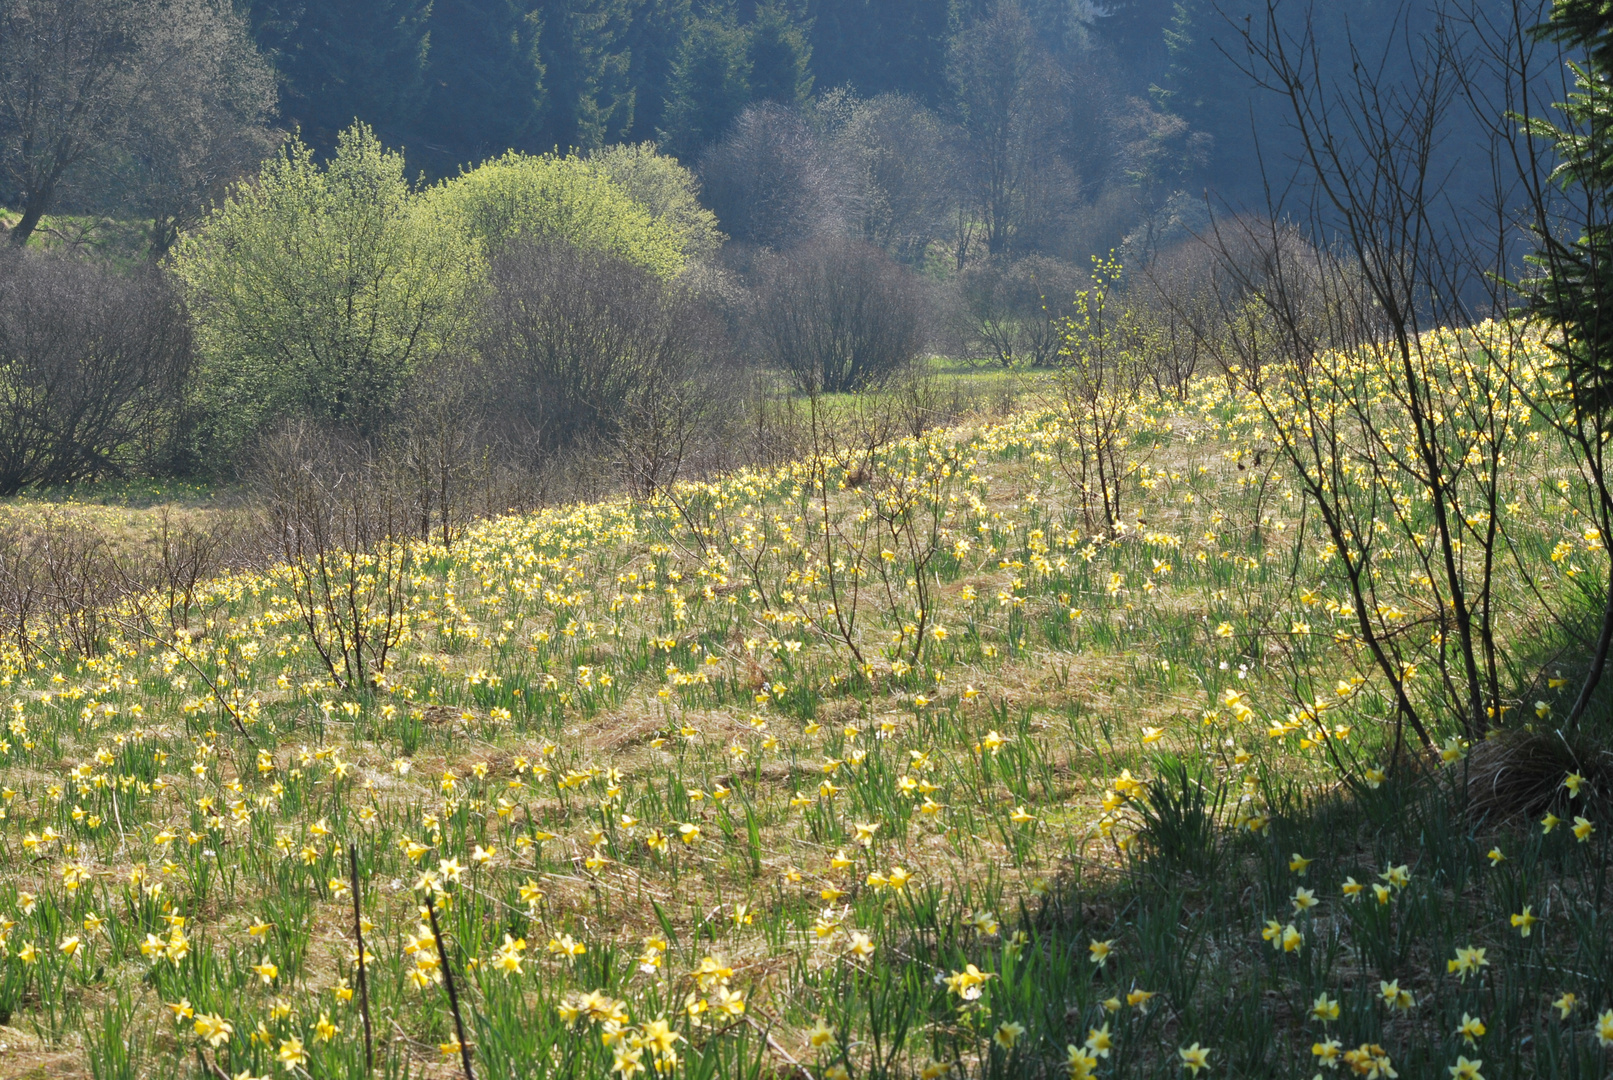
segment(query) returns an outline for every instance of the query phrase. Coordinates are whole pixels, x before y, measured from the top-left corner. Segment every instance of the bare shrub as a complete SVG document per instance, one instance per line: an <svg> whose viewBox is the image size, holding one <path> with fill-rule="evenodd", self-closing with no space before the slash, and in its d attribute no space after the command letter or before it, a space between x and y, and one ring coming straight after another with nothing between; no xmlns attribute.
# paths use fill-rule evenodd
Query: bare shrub
<svg viewBox="0 0 1613 1080"><path fill-rule="evenodd" d="M555 243L515 246L494 264L479 351L489 417L509 442L546 454L590 440L618 449L639 481L676 472L703 417L720 394L716 378L725 354L720 326L690 289L677 282L665 283L639 268L607 255Z"/></svg>
<svg viewBox="0 0 1613 1080"><path fill-rule="evenodd" d="M126 278L63 257L6 251L0 258L0 495L11 495L26 487L124 475L151 465L166 451L191 363L191 340L182 306L155 269Z"/></svg>
<svg viewBox="0 0 1613 1080"><path fill-rule="evenodd" d="M410 519L393 477L367 442L318 429L306 422L289 424L260 444L257 472L269 528L279 541L284 575L312 644L334 680L347 692L361 693L384 679L390 655L406 631L406 591L414 559Z"/></svg>
<svg viewBox="0 0 1613 1080"><path fill-rule="evenodd" d="M19 657L28 658L41 648L52 653L71 651L83 657L96 654L104 627L103 610L117 595L119 580L114 560L101 533L78 517L47 509L32 521L12 516L0 528L0 631Z"/></svg>
<svg viewBox="0 0 1613 1080"><path fill-rule="evenodd" d="M264 551L254 548L238 513L214 513L204 518L178 516L166 506L159 511L157 533L152 539L153 552L119 559L119 574L143 615L153 601L160 607L160 620L149 620L157 630L164 621L171 632L188 626L198 603L200 586L227 569L264 565Z"/></svg>
<svg viewBox="0 0 1613 1080"><path fill-rule="evenodd" d="M961 276L960 291L969 349L974 354L983 354L1005 368L1017 364L1038 367L1053 365L1063 344L1062 320L1070 314L1070 303L1085 281L1073 265L1045 256L1031 256L1012 263L997 261L973 265Z"/></svg>
<svg viewBox="0 0 1613 1080"><path fill-rule="evenodd" d="M228 510L184 515L163 507L151 535L131 541L92 516L71 508L14 506L0 518L0 652L22 662L42 651L55 657L97 655L110 635L122 634L169 643L190 625L209 580L228 569L265 566L264 552L252 543L250 532L241 528L242 515Z"/></svg>
<svg viewBox="0 0 1613 1080"><path fill-rule="evenodd" d="M390 489L404 504L399 508L415 537L426 542L434 538L449 548L487 507L477 496L491 493L494 462L471 365L441 360L417 376L395 422L380 441L381 464L388 473Z"/></svg>
<svg viewBox="0 0 1613 1080"><path fill-rule="evenodd" d="M759 261L752 322L753 336L770 361L809 393L851 391L875 384L904 369L919 356L923 343L924 296L910 275L880 250L860 241L836 238L814 242L794 252L771 255Z"/></svg>

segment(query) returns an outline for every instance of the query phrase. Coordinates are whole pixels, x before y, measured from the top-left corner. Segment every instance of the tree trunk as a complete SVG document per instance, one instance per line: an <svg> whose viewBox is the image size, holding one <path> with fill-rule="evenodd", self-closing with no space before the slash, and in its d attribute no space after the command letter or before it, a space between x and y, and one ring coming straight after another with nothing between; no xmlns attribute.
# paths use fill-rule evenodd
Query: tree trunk
<svg viewBox="0 0 1613 1080"><path fill-rule="evenodd" d="M25 246L44 215L48 201L45 197L30 192L24 204L22 216L18 223L10 231L9 238L12 245L19 248Z"/></svg>

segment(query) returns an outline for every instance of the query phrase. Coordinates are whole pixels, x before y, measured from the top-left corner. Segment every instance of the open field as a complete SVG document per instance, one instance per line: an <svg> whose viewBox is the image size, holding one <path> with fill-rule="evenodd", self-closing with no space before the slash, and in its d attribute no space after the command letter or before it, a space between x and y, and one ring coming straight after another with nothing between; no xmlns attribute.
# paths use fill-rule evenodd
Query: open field
<svg viewBox="0 0 1613 1080"><path fill-rule="evenodd" d="M1596 604L1581 582L1602 549L1567 490L1572 465L1519 407L1504 423L1506 564L1496 571L1495 623L1507 689L1494 738L1470 743L1437 725L1424 748L1404 728L1364 649L1312 508L1280 464L1267 415L1226 380L1201 379L1179 398L1138 400L1125 418L1119 525L1109 530L1078 491L1069 419L1047 408L876 445L842 439L804 463L688 485L648 502L613 501L485 522L450 548L415 543L296 568L216 580L194 597L133 599L111 614L95 656L44 638L28 656L5 646L9 731L1 745L0 1075L338 1077L380 1075L788 1077L1222 1076L1604 1076L1613 1030L1613 941L1609 920L1606 720L1595 711L1579 735L1555 739L1574 633ZM1432 701L1444 646L1423 552L1401 543L1380 556L1377 621L1431 657L1409 684Z"/></svg>

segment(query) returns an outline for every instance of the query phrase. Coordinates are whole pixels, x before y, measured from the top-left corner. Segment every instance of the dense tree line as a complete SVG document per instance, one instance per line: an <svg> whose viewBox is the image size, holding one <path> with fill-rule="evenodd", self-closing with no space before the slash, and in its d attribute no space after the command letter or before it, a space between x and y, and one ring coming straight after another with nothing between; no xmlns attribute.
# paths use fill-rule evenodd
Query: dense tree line
<svg viewBox="0 0 1613 1080"><path fill-rule="evenodd" d="M1007 103L983 99L1028 72L1075 162L1103 152L1102 122L1117 112L1126 113L1137 141L1178 130L1198 137L1195 154L1183 155L1174 147L1148 164L1170 190L1213 191L1239 204L1259 204L1265 195L1254 153L1258 141L1273 164L1289 153L1292 136L1246 78L1239 33L1254 7L1248 0L1122 0L1101 4L1073 0L713 0L263 0L251 0L250 13L257 42L282 72L282 122L300 126L309 144L325 149L355 117L373 125L388 143L405 147L412 166L437 177L511 147L531 152L653 140L687 161L722 135L747 104L796 104L839 90L867 98L897 92L952 120ZM1438 21L1432 5L1398 5L1385 0L1344 0L1309 12L1322 51L1376 62L1406 18L1430 33ZM976 34L1007 6L1015 8L1021 25ZM974 79L960 86L959 63L970 69ZM1076 163L1073 171L1090 186L1090 170Z"/></svg>
<svg viewBox="0 0 1613 1080"><path fill-rule="evenodd" d="M233 470L280 424L306 421L379 442L459 410L454 438L550 454L590 440L632 464L633 476L659 475L690 424L739 385L735 372L764 370L807 393L854 390L887 381L927 349L1006 366L1053 366L1092 258L1115 252L1125 267L1168 266L1212 212L1252 201L1281 217L1281 165L1293 136L1262 103L1236 7L1182 0L518 0L0 0L0 198L13 247L24 247L50 213L139 220L155 270L138 290L102 270L13 261L4 286L19 300L0 344L16 430L71 414L102 379L115 400L94 455L17 455L11 487L135 469ZM1308 16L1315 49L1392 65L1383 43L1442 34L1434 4L1390 9L1386 0L1349 0ZM146 352L42 346L58 317L85 341L116 325L158 336ZM1458 202L1483 173L1445 168L1442 195ZM101 295L100 306L57 302L74 292ZM1437 151L1457 163L1461 132ZM651 432L654 453L622 441Z"/></svg>
<svg viewBox="0 0 1613 1080"><path fill-rule="evenodd" d="M1084 214L1113 223L1118 235L1191 225L1205 196L1232 206L1263 205L1268 166L1281 170L1294 140L1242 69L1239 6L1202 0L765 0L117 0L0 0L0 203L22 215L12 239L21 242L48 210L149 216L154 254L160 254L229 181L263 157L278 131L294 131L320 156L334 151L338 133L359 119L404 153L410 173L442 178L507 150L536 153L649 142L691 165L726 135L745 108L764 103L791 109L897 95L925 111L921 125L942 124L958 153L944 164L970 192L961 230L979 235L993 258L1013 253L1031 235L1042 253L1082 259L1108 242L1075 223ZM1435 6L1347 0L1309 14L1321 51L1378 64L1395 25L1435 32Z"/></svg>

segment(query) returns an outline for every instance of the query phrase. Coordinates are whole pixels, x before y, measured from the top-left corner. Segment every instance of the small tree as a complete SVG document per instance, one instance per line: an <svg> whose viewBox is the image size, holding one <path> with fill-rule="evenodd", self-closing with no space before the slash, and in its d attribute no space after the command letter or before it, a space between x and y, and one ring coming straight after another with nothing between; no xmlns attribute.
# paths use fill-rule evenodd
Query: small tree
<svg viewBox="0 0 1613 1080"><path fill-rule="evenodd" d="M385 150L366 126L356 125L342 134L335 156L323 168L298 139L269 161L255 181L238 185L203 225L177 245L174 264L189 293L202 358L194 398L202 419L201 448L230 459L274 418L304 413L367 433L377 432L389 416L411 371L455 343L464 325L475 266L475 246L462 233L446 226L415 196L404 176L402 155Z"/></svg>
<svg viewBox="0 0 1613 1080"><path fill-rule="evenodd" d="M300 421L289 423L261 443L256 470L267 516L266 529L278 542L282 565L275 572L287 586L309 639L335 682L347 693L363 693L384 680L391 654L408 630L408 586L415 563L409 498L395 486L395 476L364 442L333 435Z"/></svg>
<svg viewBox="0 0 1613 1080"><path fill-rule="evenodd" d="M1131 443L1131 420L1146 373L1138 348L1136 323L1116 294L1122 267L1112 259L1095 258L1089 286L1075 293L1073 315L1064 319L1061 365L1054 384L1059 392L1055 404L1066 431L1055 447L1059 466L1078 491L1087 526L1113 532L1120 526L1124 479L1134 465L1127 454Z"/></svg>
<svg viewBox="0 0 1613 1080"><path fill-rule="evenodd" d="M844 230L851 191L849 179L824 152L825 148L801 111L771 101L747 107L720 142L709 148L701 158L700 170L707 202L716 213L723 229L737 242L780 250Z"/></svg>

